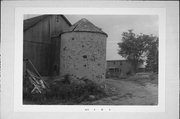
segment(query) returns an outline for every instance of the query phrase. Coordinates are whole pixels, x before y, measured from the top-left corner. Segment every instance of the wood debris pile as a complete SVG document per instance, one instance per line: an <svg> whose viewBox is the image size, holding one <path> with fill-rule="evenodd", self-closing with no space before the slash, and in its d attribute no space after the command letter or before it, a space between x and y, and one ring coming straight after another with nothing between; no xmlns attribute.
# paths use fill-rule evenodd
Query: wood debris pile
<svg viewBox="0 0 180 119"><path fill-rule="evenodd" d="M45 81L42 80L41 77L39 77L35 75L34 74L34 73L27 69L27 75L29 80L32 86L33 85L34 86L33 91L32 89L31 93L43 93L44 91L45 89L46 91Z"/></svg>
<svg viewBox="0 0 180 119"><path fill-rule="evenodd" d="M41 94L45 93L48 88L48 85L43 79L39 73L30 60L25 60L26 62L26 64L30 64L33 68L35 72L35 73L31 71L31 70L26 67L25 72L23 83L23 91L26 93L37 94Z"/></svg>

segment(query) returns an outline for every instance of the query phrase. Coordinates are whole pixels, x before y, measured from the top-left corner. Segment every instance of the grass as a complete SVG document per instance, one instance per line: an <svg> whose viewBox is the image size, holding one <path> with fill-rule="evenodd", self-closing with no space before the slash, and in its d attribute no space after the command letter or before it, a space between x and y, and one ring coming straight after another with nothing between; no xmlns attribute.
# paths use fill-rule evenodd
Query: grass
<svg viewBox="0 0 180 119"><path fill-rule="evenodd" d="M23 84L29 86L24 86L23 103L25 104L29 104L42 105L40 104L47 105L52 105L56 104L63 105L72 105L81 104L81 102L89 102L112 96L117 95L117 91L113 91L114 86L110 84L106 84L106 80L103 84L97 84L92 81L92 80L85 78L78 78L73 76L67 75L66 75L61 78L55 79L56 80L47 79L47 81L49 85L49 89L47 90L42 94L31 94L30 92L32 88L32 86L27 84L27 82ZM152 73L139 73L137 74L129 77L125 79L120 79L123 80L132 81L141 85L144 86L148 83L154 84L158 84L158 74ZM124 96L134 96L130 94L126 95ZM29 90L29 92L24 90Z"/></svg>
<svg viewBox="0 0 180 119"><path fill-rule="evenodd" d="M134 75L129 77L126 79L124 80L127 80L137 82L142 85L146 85L146 83L157 84L158 84L158 74L154 73L138 73Z"/></svg>
<svg viewBox="0 0 180 119"><path fill-rule="evenodd" d="M104 89L101 85L97 84L90 80L86 78L81 78L79 79L69 75L65 75L65 76L58 80L54 81L50 81L48 82L49 86L49 89L45 92L42 94L32 94L29 92L27 92L23 94L24 104L45 104L49 105L54 104L64 104L68 105L77 104L83 101L94 100L96 100L106 96L105 90ZM24 88L26 88L25 85Z"/></svg>

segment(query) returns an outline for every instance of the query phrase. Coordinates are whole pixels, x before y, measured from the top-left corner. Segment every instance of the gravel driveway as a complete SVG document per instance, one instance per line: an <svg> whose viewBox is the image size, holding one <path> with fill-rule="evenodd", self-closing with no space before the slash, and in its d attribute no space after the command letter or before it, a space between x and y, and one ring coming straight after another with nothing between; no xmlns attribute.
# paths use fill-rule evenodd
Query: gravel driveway
<svg viewBox="0 0 180 119"><path fill-rule="evenodd" d="M120 80L107 79L106 82L107 87L113 87L109 89L112 94L111 96L100 99L99 100L82 102L81 104L86 105L157 105L158 103L158 89L157 84L153 84L149 82L144 85L142 85L137 82L132 81Z"/></svg>

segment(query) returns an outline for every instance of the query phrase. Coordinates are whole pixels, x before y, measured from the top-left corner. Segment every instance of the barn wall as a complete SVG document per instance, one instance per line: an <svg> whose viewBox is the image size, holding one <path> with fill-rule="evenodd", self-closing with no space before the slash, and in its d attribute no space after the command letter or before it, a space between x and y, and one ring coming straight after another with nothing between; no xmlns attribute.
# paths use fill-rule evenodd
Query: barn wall
<svg viewBox="0 0 180 119"><path fill-rule="evenodd" d="M67 30L70 26L64 19L61 15L57 15L59 16L51 16L50 21L51 25L50 26L51 31L50 29L51 39L51 58L50 67L50 71L49 75L56 76L58 76L60 73L59 74L60 70L60 51L61 37L59 36L61 32L62 33L66 28Z"/></svg>
<svg viewBox="0 0 180 119"><path fill-rule="evenodd" d="M41 75L48 74L49 68L48 66L50 65L49 63L50 59L49 55L52 53L50 53L51 49L49 44L34 43L24 42L24 55L23 57L31 60L31 61L37 69Z"/></svg>
<svg viewBox="0 0 180 119"><path fill-rule="evenodd" d="M65 19L61 17L63 16L59 15L57 16L51 16L50 20L51 24L50 33L52 36L57 36L64 31L64 30L69 28L71 26L64 20Z"/></svg>
<svg viewBox="0 0 180 119"><path fill-rule="evenodd" d="M53 75L55 70L53 66L55 63L53 63L59 61L59 52L58 55L53 56L54 51L59 48L60 45L56 45L57 42L59 42L60 38L57 39L56 37L54 40L54 36L61 33L63 30L69 28L69 24L60 16L57 22L57 18L55 15L46 18L39 22L35 25L28 29L29 30L24 31L24 43L23 50L24 48L23 57L26 58L30 59L40 73L40 74L44 76ZM53 40L53 41L51 40L52 38Z"/></svg>
<svg viewBox="0 0 180 119"><path fill-rule="evenodd" d="M61 68L60 73L62 76L68 74L72 75L78 78L86 77L87 78L96 82L100 82L105 79L106 59L106 36L103 34L98 33L80 32L68 32L70 33L66 33L62 34L61 39L61 51L60 55L61 61L60 66Z"/></svg>
<svg viewBox="0 0 180 119"><path fill-rule="evenodd" d="M49 26L50 26L48 17L46 18L40 22L27 30L24 33L24 50L23 57L26 58L30 59L34 65L40 73L40 74L44 75L48 74L50 69L49 68L50 59L49 55L51 54L51 46L50 33L49 35L50 30Z"/></svg>
<svg viewBox="0 0 180 119"><path fill-rule="evenodd" d="M52 40L52 45L51 58L52 58L51 67L50 66L51 70L50 75L54 76L58 76L60 71L60 46L61 42L60 41L60 37L54 37L50 39Z"/></svg>

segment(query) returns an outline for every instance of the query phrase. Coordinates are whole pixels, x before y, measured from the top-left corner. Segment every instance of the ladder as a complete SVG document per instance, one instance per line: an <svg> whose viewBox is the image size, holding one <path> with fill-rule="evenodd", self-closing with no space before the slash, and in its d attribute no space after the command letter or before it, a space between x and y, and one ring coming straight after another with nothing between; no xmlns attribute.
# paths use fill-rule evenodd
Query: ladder
<svg viewBox="0 0 180 119"><path fill-rule="evenodd" d="M32 60L27 59L23 59L24 62L25 60L26 65L29 64L31 65L29 66L33 66L32 67L35 72L36 73L34 73L26 67L25 71L26 73L26 75L30 82L34 87L31 92L33 94L37 93L41 94L46 91L47 88L49 88L48 84L47 84L40 74L31 61Z"/></svg>

